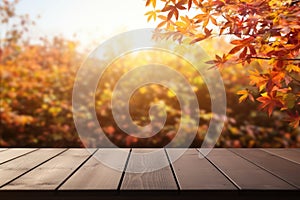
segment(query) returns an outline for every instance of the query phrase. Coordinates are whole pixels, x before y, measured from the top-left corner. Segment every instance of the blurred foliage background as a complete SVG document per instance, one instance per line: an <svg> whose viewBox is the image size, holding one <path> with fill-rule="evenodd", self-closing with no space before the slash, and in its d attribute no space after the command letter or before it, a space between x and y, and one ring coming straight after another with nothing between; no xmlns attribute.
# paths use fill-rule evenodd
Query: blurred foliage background
<svg viewBox="0 0 300 200"><path fill-rule="evenodd" d="M45 37L39 38L39 43L33 43L28 31L34 23L27 15L18 15L15 11L16 2L3 0L0 8L1 24L1 30L6 25L5 36L1 38L0 55L0 75L1 79L0 94L0 147L82 147L83 145L75 129L72 113L72 89L76 72L86 57L88 52L77 51L80 41L72 41L59 37L51 39ZM181 118L179 105L175 95L169 89L156 85L149 85L138 90L134 94L130 102L130 112L135 123L142 125L149 123L148 110L151 104L159 101L167 106L167 121L164 127L158 134L151 138L141 139L130 136L120 130L114 122L111 112L110 103L113 87L120 77L134 65L144 64L146 55L137 54L123 57L112 64L101 79L96 94L96 110L98 119L107 137L117 145L121 147L161 147L170 142L175 135ZM266 113L257 110L257 103L249 101L239 104L239 97L236 93L243 88L248 88L248 75L244 65L233 65L221 71L226 90L227 100L227 114L226 121L222 134L217 143L216 147L300 147L300 127L292 128L288 124L283 113L275 110L272 116L268 117ZM148 52L152 58L162 59L170 66L184 75L193 87L199 101L201 112L201 120L199 126L196 126L198 133L191 147L200 147L212 116L210 112L210 97L205 84L197 72L181 59L167 55L157 55L153 52ZM210 55L227 50L230 46L224 38L213 38L201 43L202 48ZM99 131L94 124L87 119L86 128L96 135ZM190 53L196 53L193 46L181 44L178 48ZM261 63L257 62L257 66L250 66L259 68Z"/></svg>

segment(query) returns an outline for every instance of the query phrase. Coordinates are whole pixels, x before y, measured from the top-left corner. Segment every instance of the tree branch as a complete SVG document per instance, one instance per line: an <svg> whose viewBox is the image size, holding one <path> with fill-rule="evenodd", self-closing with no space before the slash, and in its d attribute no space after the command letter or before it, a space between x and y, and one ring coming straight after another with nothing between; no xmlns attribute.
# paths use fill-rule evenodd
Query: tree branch
<svg viewBox="0 0 300 200"><path fill-rule="evenodd" d="M289 5L291 6L295 5L300 2L300 0L292 0L291 4Z"/></svg>
<svg viewBox="0 0 300 200"><path fill-rule="evenodd" d="M256 59L269 60L273 59L277 60L281 60L294 61L300 61L300 58L287 58L281 59L269 57L249 57L252 59Z"/></svg>

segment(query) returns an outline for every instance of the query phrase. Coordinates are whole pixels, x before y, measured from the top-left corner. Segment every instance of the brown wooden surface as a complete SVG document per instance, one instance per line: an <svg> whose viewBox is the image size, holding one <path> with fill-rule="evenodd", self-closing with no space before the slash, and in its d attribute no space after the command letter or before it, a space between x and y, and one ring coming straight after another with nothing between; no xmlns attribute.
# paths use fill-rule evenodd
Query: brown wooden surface
<svg viewBox="0 0 300 200"><path fill-rule="evenodd" d="M117 190L122 174L122 170L124 169L129 152L129 149L125 150L104 149L100 149L95 153L94 157L90 158L81 168L62 185L63 186L58 189L63 190L86 189L90 190L94 189ZM106 166L112 162L113 162L114 169ZM101 162L99 160L105 160Z"/></svg>
<svg viewBox="0 0 300 200"><path fill-rule="evenodd" d="M296 163L279 157L262 150L258 149L232 149L232 151L256 165L278 177L292 185L298 188L300 188L300 165Z"/></svg>
<svg viewBox="0 0 300 200"><path fill-rule="evenodd" d="M262 149L262 150L272 154L288 160L294 162L298 164L300 164L300 159L299 152L298 152L293 149L285 149L273 148L275 149L271 148L267 148L269 149Z"/></svg>
<svg viewBox="0 0 300 200"><path fill-rule="evenodd" d="M1 164L14 159L19 157L28 153L37 150L35 149L30 149L32 148L26 149L22 149L16 148L14 149L10 149L3 151L0 152L1 153L0 156L0 164Z"/></svg>
<svg viewBox="0 0 300 200"><path fill-rule="evenodd" d="M168 149L167 152L169 156L171 161L173 161L173 167L181 190L186 190L209 189L227 189L236 190L237 188L210 163L207 159L203 158L199 159L199 152L195 149L190 149L185 152L180 158L174 161L177 156L175 155L185 150L179 149Z"/></svg>
<svg viewBox="0 0 300 200"><path fill-rule="evenodd" d="M2 188L5 189L20 189L24 190L26 189L49 190L53 190L57 188L61 182L63 182L72 172L74 170L83 162L88 158L90 154L87 150L83 149L70 149L65 152L47 162L33 170L27 173L16 180L7 185Z"/></svg>
<svg viewBox="0 0 300 200"><path fill-rule="evenodd" d="M220 169L225 174L241 189L296 189L296 188L284 181L274 176L268 172L248 161L230 151L226 149L214 149L207 157L210 161L216 165L216 167Z"/></svg>
<svg viewBox="0 0 300 200"><path fill-rule="evenodd" d="M177 190L176 182L175 181L164 150L160 150L157 156L151 156L146 154L157 150L155 149L133 149L131 153L130 157L121 188L123 190L159 190L170 189ZM151 172L143 172L145 171L155 169L158 163L166 164L167 166L159 170ZM133 171L138 171L142 173L130 173Z"/></svg>
<svg viewBox="0 0 300 200"><path fill-rule="evenodd" d="M0 166L0 187L2 187L14 179L24 174L35 167L51 158L64 150L61 149L40 149L36 151L33 151L30 153L5 163L1 165ZM0 153L0 157L2 156ZM26 152L28 151L23 151Z"/></svg>
<svg viewBox="0 0 300 200"><path fill-rule="evenodd" d="M234 199L242 197L246 199L252 199L258 197L265 199L293 199L298 199L299 195L300 179L299 149L214 149L205 157L196 149L189 149L175 161L176 156L184 150L180 149L62 149L0 149L0 199L12 198L23 199L28 195L28 199L38 199L42 197L59 197L59 199L83 199L87 197L94 197L98 199L102 194L106 197L122 197L132 193L127 199L140 198L147 192L148 197L160 191L167 191L172 192L170 199L184 195L191 197L195 194L205 197L216 197L216 199ZM165 165L162 169L155 170L158 164ZM43 191L47 193L38 193L42 196L35 196L36 191ZM108 190L115 193L111 196L107 195ZM153 156L149 155L153 151L159 151ZM23 191L30 191L24 194Z"/></svg>

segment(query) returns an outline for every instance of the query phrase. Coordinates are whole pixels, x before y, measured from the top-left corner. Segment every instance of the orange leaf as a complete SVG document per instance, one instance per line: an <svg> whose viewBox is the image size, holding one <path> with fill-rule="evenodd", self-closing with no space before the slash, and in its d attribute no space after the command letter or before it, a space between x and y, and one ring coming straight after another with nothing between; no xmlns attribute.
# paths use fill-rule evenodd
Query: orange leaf
<svg viewBox="0 0 300 200"><path fill-rule="evenodd" d="M289 116L287 120L288 121L290 122L289 125L294 128L295 128L299 127L300 121L300 116L297 110L295 114L293 114L289 113Z"/></svg>
<svg viewBox="0 0 300 200"><path fill-rule="evenodd" d="M153 8L157 7L156 6L156 0L147 0L146 2L146 6L148 6L152 3Z"/></svg>
<svg viewBox="0 0 300 200"><path fill-rule="evenodd" d="M172 9L174 6L167 5L160 11L165 12Z"/></svg>
<svg viewBox="0 0 300 200"><path fill-rule="evenodd" d="M262 103L261 104L259 107L259 109L260 109L267 112L270 117L273 111L276 107L282 107L283 105L283 103L279 100L275 98L271 95L271 96L268 94L263 93L265 94L262 94L262 96L257 98L256 100Z"/></svg>
<svg viewBox="0 0 300 200"><path fill-rule="evenodd" d="M186 2L186 0L182 0L180 1L175 5L176 7L177 8L181 10L187 9L183 6Z"/></svg>
<svg viewBox="0 0 300 200"><path fill-rule="evenodd" d="M163 26L168 22L166 21L162 21L164 22L159 23L157 27L157 28L161 28Z"/></svg>
<svg viewBox="0 0 300 200"><path fill-rule="evenodd" d="M115 132L115 128L113 126L109 126L104 128L103 128L105 132L109 134L110 135L114 133Z"/></svg>
<svg viewBox="0 0 300 200"><path fill-rule="evenodd" d="M193 0L189 0L188 3L188 10L190 10Z"/></svg>
<svg viewBox="0 0 300 200"><path fill-rule="evenodd" d="M239 58L243 59L244 58L245 58L247 51L247 47L245 47L239 56Z"/></svg>
<svg viewBox="0 0 300 200"><path fill-rule="evenodd" d="M216 19L212 17L210 17L211 22L215 25L217 26L218 25Z"/></svg>
<svg viewBox="0 0 300 200"><path fill-rule="evenodd" d="M236 45L238 45L242 44L242 41L241 40L233 40L229 43Z"/></svg>
<svg viewBox="0 0 300 200"><path fill-rule="evenodd" d="M206 36L202 34L198 34L198 37L197 38L192 40L190 43L191 44L193 44L205 39L206 37Z"/></svg>
<svg viewBox="0 0 300 200"><path fill-rule="evenodd" d="M242 95L241 96L239 99L239 103L243 102L244 101L248 98L253 102L254 102L254 98L252 94L248 92L250 91L248 89L246 90L241 90L237 92L238 95Z"/></svg>
<svg viewBox="0 0 300 200"><path fill-rule="evenodd" d="M256 55L256 51L253 45L250 45L248 46L250 51L251 55Z"/></svg>
<svg viewBox="0 0 300 200"><path fill-rule="evenodd" d="M230 50L229 54L234 54L241 50L244 46L242 45L238 46L237 46Z"/></svg>

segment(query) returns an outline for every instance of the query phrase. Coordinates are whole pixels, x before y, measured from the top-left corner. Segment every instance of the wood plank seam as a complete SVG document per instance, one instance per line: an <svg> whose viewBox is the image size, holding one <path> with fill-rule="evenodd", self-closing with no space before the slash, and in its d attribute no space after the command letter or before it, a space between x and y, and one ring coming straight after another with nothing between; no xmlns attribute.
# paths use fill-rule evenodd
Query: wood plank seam
<svg viewBox="0 0 300 200"><path fill-rule="evenodd" d="M287 183L292 186L299 189L300 188L296 185L286 180L280 176L276 174L262 166L256 163L245 157L234 151L230 149L227 149L230 151L242 158L253 164L262 169L266 171L276 177Z"/></svg>
<svg viewBox="0 0 300 200"><path fill-rule="evenodd" d="M279 155L271 152L267 150L263 149L260 148L260 150L264 151L265 152L273 155L282 159L286 160L290 162L292 162L299 165L300 163L299 163L284 156Z"/></svg>
<svg viewBox="0 0 300 200"><path fill-rule="evenodd" d="M38 149L33 149L33 150L26 153L20 155L12 158L1 163L0 164L1 165L16 159L31 153L36 151L40 149L41 148L36 148Z"/></svg>
<svg viewBox="0 0 300 200"><path fill-rule="evenodd" d="M120 194L122 184L125 176L126 170L128 165L132 150L132 147L129 151L126 161L124 167L120 180L117 188L117 190Z"/></svg>
<svg viewBox="0 0 300 200"><path fill-rule="evenodd" d="M180 187L179 182L178 180L174 169L169 156L165 148L164 149L168 162L169 162L169 165L171 169L171 171L175 180L176 186L177 186L177 190L180 191Z"/></svg>
<svg viewBox="0 0 300 200"><path fill-rule="evenodd" d="M234 181L234 180L229 177L231 176L229 176L220 168L215 164L206 156L201 153L199 149L196 149L202 156L216 168L224 177L228 180L239 190L243 189Z"/></svg>
<svg viewBox="0 0 300 200"><path fill-rule="evenodd" d="M87 157L89 158L87 158L74 170L57 186L54 190L56 191L70 178L88 161L92 156L93 158L93 156L99 149L99 148L95 150L92 154Z"/></svg>
<svg viewBox="0 0 300 200"><path fill-rule="evenodd" d="M11 180L7 182L0 186L0 188L1 188L11 183L19 178L33 170L47 162L63 153L69 149L66 149L53 156L40 163L32 168L19 175ZM31 153L30 151L29 153Z"/></svg>
<svg viewBox="0 0 300 200"><path fill-rule="evenodd" d="M300 148L288 148L291 149L293 151L299 152L300 150Z"/></svg>

